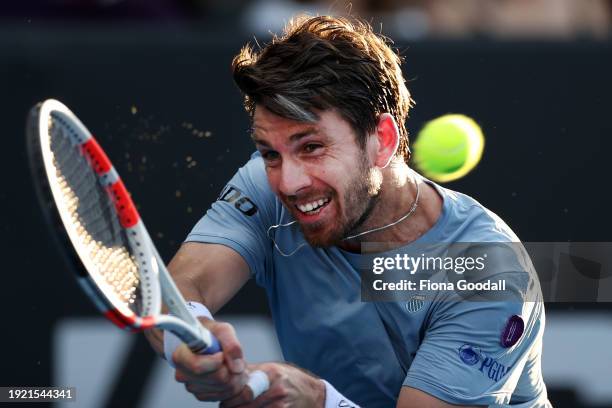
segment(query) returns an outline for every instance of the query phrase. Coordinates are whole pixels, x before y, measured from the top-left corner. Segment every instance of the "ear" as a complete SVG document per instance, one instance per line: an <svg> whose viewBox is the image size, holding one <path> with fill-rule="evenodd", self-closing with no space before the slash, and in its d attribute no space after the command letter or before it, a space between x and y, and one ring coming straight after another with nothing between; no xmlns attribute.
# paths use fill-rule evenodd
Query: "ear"
<svg viewBox="0 0 612 408"><path fill-rule="evenodd" d="M398 148L399 142L399 131L395 120L391 114L387 113L383 113L379 117L375 136L377 141L376 154L374 162L377 167L384 168L388 165L394 156Z"/></svg>

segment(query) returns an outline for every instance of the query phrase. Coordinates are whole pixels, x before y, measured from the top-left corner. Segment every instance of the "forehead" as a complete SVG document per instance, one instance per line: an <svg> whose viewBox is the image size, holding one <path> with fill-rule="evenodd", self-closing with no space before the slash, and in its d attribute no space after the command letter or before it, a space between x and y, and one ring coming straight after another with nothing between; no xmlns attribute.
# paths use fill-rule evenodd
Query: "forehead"
<svg viewBox="0 0 612 408"><path fill-rule="evenodd" d="M289 131L306 128L313 128L318 127L318 121L310 122L298 121L280 116L272 112L266 108L258 104L254 111L252 126L254 133L267 133L283 131Z"/></svg>
<svg viewBox="0 0 612 408"><path fill-rule="evenodd" d="M271 138L296 139L302 138L294 136L305 136L310 134L324 136L353 136L354 133L349 123L338 113L332 109L314 112L318 115L318 120L311 122L298 121L282 117L273 113L264 107L258 105L255 110L253 117L252 130L252 135L255 140L265 140Z"/></svg>

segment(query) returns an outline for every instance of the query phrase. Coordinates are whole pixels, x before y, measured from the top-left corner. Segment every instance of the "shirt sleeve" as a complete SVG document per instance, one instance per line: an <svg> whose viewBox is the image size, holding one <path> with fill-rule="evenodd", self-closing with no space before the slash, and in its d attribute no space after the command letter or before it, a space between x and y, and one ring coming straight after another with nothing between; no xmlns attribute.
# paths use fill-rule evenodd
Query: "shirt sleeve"
<svg viewBox="0 0 612 408"><path fill-rule="evenodd" d="M442 300L434 305L424 336L402 385L419 389L442 400L453 404L499 406L509 403L520 378L524 381L524 373L540 352L544 325L543 303L527 295L533 285L532 274L524 270L511 270L518 265L514 262L488 278L495 281L504 280L508 286L507 292L512 295L499 300L477 300L468 297Z"/></svg>
<svg viewBox="0 0 612 408"><path fill-rule="evenodd" d="M194 227L187 237L185 242L192 242L213 243L228 246L240 254L248 264L252 275L258 283L263 285L267 267L270 263L271 251L271 241L267 236L267 230L274 222L279 205L274 194L269 187L263 161L259 153L254 153L249 161L241 168L237 172L224 188L216 201Z"/></svg>

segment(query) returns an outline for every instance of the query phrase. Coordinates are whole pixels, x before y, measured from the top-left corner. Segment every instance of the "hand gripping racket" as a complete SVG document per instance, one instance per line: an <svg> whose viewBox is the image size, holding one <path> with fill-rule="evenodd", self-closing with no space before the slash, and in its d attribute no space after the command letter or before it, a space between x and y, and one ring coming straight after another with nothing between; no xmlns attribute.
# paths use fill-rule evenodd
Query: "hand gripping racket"
<svg viewBox="0 0 612 408"><path fill-rule="evenodd" d="M27 125L28 155L38 196L44 211L69 261L73 264L77 279L86 293L106 317L122 329L141 331L155 327L173 332L195 353L212 354L221 350L219 342L187 309L185 302L170 276L148 233L126 188L107 156L96 140L82 123L65 105L55 100L47 100L32 108ZM161 314L162 301L172 315Z"/></svg>

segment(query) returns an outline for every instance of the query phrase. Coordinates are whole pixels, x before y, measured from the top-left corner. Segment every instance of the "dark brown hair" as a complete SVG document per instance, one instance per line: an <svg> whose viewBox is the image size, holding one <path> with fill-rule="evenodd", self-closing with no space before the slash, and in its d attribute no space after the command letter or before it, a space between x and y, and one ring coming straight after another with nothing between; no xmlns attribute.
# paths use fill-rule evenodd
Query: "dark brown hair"
<svg viewBox="0 0 612 408"><path fill-rule="evenodd" d="M256 105L262 105L272 112L283 117L299 121L312 122L318 119L314 110L336 109L339 114L352 125L357 134L359 145L365 146L366 136L375 131L379 115L387 111L396 119L400 134L398 154L409 160L408 138L405 123L412 101L400 68L401 60L399 55L391 49L386 38L373 32L369 24L358 19L324 16L315 17L299 16L286 25L284 35L275 38L257 53L250 45L245 46L234 59L232 65L234 80L245 96L244 104L248 113L252 116Z"/></svg>

